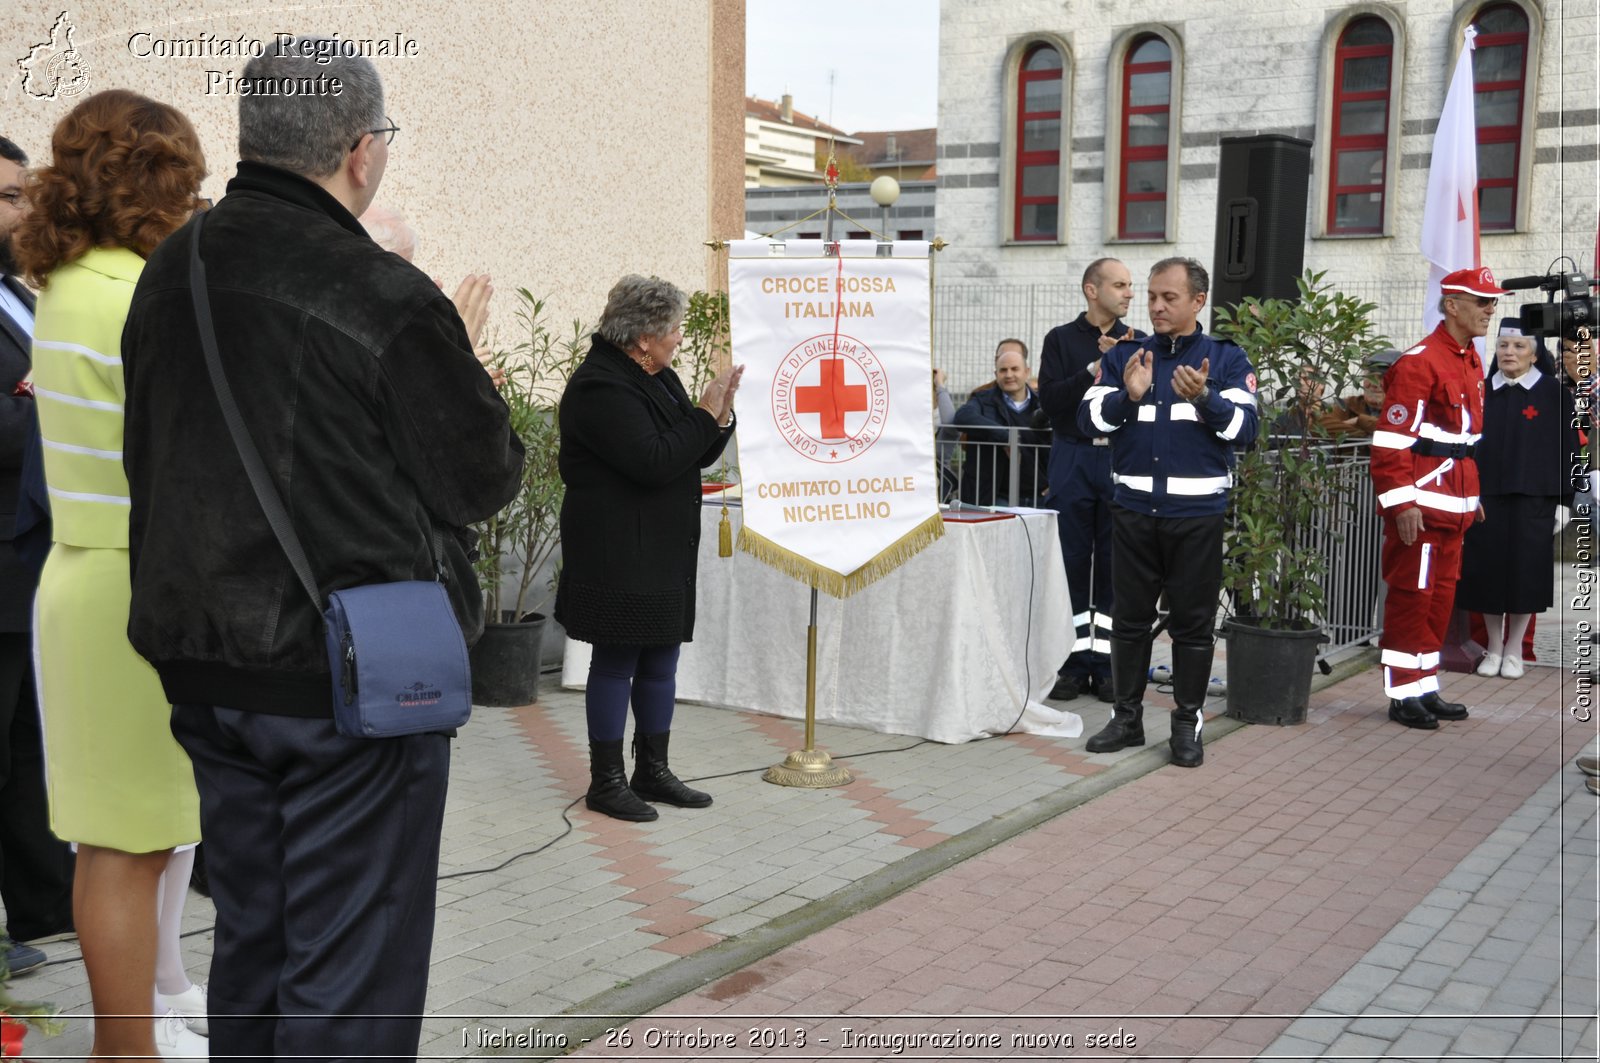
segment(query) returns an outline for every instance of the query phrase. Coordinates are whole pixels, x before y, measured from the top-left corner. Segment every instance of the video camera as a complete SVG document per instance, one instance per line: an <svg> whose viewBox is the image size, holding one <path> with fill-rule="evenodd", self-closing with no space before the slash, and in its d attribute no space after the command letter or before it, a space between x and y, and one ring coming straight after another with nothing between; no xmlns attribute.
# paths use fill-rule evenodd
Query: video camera
<svg viewBox="0 0 1600 1063"><path fill-rule="evenodd" d="M1549 337L1575 337L1580 328L1587 327L1592 334L1596 323L1596 309L1593 295L1594 283L1589 277L1579 272L1552 272L1548 274L1509 278L1501 282L1502 287L1511 290L1539 289L1547 293L1545 302L1523 304L1520 310L1521 327L1524 333Z"/></svg>

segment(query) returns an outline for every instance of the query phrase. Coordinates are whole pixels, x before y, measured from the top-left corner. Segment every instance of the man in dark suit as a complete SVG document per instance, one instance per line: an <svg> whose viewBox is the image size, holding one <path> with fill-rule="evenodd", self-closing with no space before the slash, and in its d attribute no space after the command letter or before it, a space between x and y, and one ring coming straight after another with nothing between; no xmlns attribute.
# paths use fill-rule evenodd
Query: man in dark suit
<svg viewBox="0 0 1600 1063"><path fill-rule="evenodd" d="M0 936L0 953L13 974L39 966L46 958L40 949L15 943L54 937L71 930L71 855L68 847L50 833L44 775L43 747L31 659L31 611L44 551L35 549L26 560L20 555L22 542L13 543L19 497L25 490L36 503L31 512L48 512L43 501L42 465L31 463L32 483L23 486L24 454L38 448L38 426L31 393L23 381L29 376L34 297L14 274L10 236L23 214L21 180L27 157L14 143L0 135L0 899L5 906L7 936ZM35 526L29 541L49 540L48 526Z"/></svg>

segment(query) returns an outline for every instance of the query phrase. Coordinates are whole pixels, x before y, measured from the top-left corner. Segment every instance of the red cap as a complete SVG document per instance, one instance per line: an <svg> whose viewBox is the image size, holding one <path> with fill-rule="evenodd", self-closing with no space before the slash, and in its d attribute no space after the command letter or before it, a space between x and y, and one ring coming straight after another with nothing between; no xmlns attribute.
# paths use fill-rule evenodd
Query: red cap
<svg viewBox="0 0 1600 1063"><path fill-rule="evenodd" d="M1491 271L1487 266L1478 268L1458 270L1446 275L1441 282L1441 293L1462 293L1489 298L1496 298L1508 294L1510 290L1499 288Z"/></svg>

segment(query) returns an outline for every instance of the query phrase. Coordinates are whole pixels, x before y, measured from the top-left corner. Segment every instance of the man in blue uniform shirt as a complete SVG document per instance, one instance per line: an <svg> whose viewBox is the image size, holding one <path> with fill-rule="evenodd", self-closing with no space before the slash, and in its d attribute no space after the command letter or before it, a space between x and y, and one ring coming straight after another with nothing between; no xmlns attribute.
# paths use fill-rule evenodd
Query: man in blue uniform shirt
<svg viewBox="0 0 1600 1063"><path fill-rule="evenodd" d="M1196 320L1210 290L1207 271L1194 259L1168 258L1152 267L1148 288L1150 316L1156 335L1135 345L1121 343L1103 357L1099 379L1087 391L1077 418L1083 432L1109 436L1115 493L1113 511L1113 629L1110 658L1116 699L1111 721L1087 742L1089 752L1107 752L1144 744L1142 713L1158 599L1166 591L1173 652L1173 712L1170 745L1173 764L1194 768L1202 763L1203 710L1213 653L1213 629L1220 590L1224 523L1236 447L1247 447L1257 435L1256 377L1242 348L1206 335Z"/></svg>
<svg viewBox="0 0 1600 1063"><path fill-rule="evenodd" d="M1107 438L1086 434L1078 428L1077 410L1096 376L1102 356L1119 341L1145 338L1123 321L1133 296L1130 271L1121 261L1110 257L1094 260L1083 273L1082 288L1088 307L1075 320L1052 329L1045 337L1041 356L1039 400L1052 425L1053 438L1049 464L1049 505L1059 513L1058 528L1074 616L1075 640L1050 698L1071 699L1087 689L1104 702L1113 700L1108 643L1112 602L1111 560L1113 487Z"/></svg>

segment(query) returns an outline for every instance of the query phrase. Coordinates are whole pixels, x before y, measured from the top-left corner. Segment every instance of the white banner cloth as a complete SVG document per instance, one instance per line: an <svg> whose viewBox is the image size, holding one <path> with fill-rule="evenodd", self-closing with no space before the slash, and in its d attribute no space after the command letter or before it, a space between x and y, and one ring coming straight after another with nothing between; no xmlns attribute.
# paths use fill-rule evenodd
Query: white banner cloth
<svg viewBox="0 0 1600 1063"><path fill-rule="evenodd" d="M930 296L927 244L892 245L893 257L870 255L875 244L843 248L862 256L798 257L740 241L729 258L732 360L745 365L737 433L747 537L740 544L759 558L833 595L848 594L888 571L942 534L938 511L929 344Z"/></svg>

